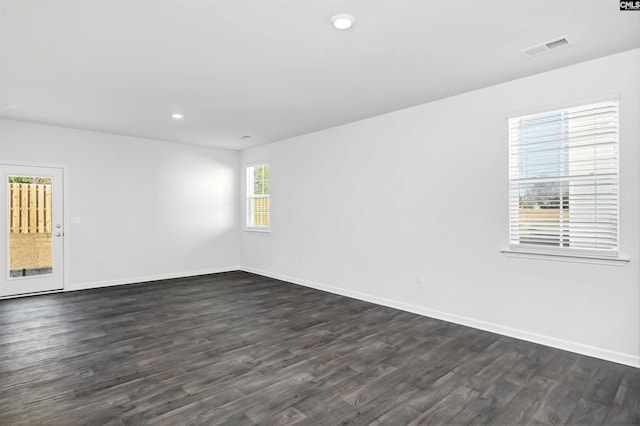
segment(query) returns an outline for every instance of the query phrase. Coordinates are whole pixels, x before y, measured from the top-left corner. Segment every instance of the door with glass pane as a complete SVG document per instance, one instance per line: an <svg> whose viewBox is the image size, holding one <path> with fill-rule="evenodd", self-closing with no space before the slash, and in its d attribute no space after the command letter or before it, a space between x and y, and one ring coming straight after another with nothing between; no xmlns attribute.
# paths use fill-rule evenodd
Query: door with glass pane
<svg viewBox="0 0 640 426"><path fill-rule="evenodd" d="M3 264L0 274L0 297L63 289L63 243L64 239L63 220L63 170L58 168L10 165L0 165L2 208L0 212L0 234L4 240L0 247L0 260Z"/></svg>

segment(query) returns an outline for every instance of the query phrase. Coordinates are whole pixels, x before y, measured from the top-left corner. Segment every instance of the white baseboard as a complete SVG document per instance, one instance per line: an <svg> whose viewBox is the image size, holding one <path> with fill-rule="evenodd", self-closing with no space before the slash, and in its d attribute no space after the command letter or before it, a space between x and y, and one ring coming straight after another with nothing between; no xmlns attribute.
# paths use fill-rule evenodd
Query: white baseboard
<svg viewBox="0 0 640 426"><path fill-rule="evenodd" d="M640 356L618 352L553 337L530 332L454 314L439 311L406 303L332 286L325 285L250 267L239 267L240 270L280 280L332 293L369 302L433 318L490 332L531 342L572 352L634 367L640 368Z"/></svg>
<svg viewBox="0 0 640 426"><path fill-rule="evenodd" d="M172 273L156 275L119 279L115 280L101 281L70 285L65 287L64 291L73 291L91 289L105 287L131 284L168 279L181 278L218 273L242 270L239 266L233 266L231 267L222 267L183 272Z"/></svg>

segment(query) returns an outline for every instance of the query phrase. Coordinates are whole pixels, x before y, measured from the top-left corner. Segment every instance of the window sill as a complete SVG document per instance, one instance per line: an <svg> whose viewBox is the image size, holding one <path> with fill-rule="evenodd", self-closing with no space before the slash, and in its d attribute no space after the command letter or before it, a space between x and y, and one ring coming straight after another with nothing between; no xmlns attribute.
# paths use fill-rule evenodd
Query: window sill
<svg viewBox="0 0 640 426"><path fill-rule="evenodd" d="M531 251L510 249L500 250L505 256L510 257L540 260L594 264L614 266L625 266L630 262L629 258L609 256L588 255L578 254L550 253Z"/></svg>
<svg viewBox="0 0 640 426"><path fill-rule="evenodd" d="M244 229L245 231L261 233L272 233L271 228L267 228L249 227L245 227Z"/></svg>

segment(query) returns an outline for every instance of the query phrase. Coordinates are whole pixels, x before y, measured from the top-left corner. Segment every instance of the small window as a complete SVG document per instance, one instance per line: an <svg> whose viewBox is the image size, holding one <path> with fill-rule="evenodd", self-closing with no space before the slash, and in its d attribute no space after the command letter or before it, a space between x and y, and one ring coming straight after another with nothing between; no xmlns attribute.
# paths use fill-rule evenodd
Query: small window
<svg viewBox="0 0 640 426"><path fill-rule="evenodd" d="M270 229L270 169L268 164L259 164L247 168L247 227L255 229Z"/></svg>
<svg viewBox="0 0 640 426"><path fill-rule="evenodd" d="M509 198L510 246L568 252L589 252L597 254L617 255L618 249L618 101L611 101L509 119L509 159L510 193Z"/></svg>

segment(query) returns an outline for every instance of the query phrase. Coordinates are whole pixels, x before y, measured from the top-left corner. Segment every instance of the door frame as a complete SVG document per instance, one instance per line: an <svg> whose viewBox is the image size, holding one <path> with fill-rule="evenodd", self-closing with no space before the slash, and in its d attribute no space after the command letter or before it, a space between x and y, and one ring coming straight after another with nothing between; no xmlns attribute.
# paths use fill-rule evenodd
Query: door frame
<svg viewBox="0 0 640 426"><path fill-rule="evenodd" d="M54 163L47 163L30 161L4 160L0 160L0 166L12 166L54 168L61 169L62 173L62 189L63 193L62 202L63 244L63 257L62 289L34 292L12 295L0 295L0 300L45 294L57 293L66 291L67 285L67 278L69 275L69 242L67 228L69 213L68 211L69 197L68 168L66 164ZM0 235L0 238L6 238L7 244L9 235Z"/></svg>

